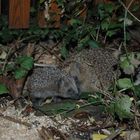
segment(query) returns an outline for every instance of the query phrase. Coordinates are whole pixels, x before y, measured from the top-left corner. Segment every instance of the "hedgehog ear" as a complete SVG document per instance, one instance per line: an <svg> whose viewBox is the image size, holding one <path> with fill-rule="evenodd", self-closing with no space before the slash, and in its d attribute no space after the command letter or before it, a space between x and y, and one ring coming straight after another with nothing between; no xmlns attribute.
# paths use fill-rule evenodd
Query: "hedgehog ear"
<svg viewBox="0 0 140 140"><path fill-rule="evenodd" d="M77 62L73 64L70 70L70 75L75 77L76 76L80 74L81 72L81 67L79 63Z"/></svg>
<svg viewBox="0 0 140 140"><path fill-rule="evenodd" d="M61 89L64 85L64 79L62 78L61 77L58 81L58 90L62 90Z"/></svg>

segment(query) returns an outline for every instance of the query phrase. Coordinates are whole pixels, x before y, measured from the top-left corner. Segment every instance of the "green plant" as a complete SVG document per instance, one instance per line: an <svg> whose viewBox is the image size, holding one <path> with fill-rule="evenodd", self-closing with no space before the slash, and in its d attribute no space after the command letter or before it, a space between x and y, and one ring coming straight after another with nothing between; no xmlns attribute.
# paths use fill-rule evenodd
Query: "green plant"
<svg viewBox="0 0 140 140"><path fill-rule="evenodd" d="M135 69L138 68L138 67L140 63L140 53L136 53L133 52L129 53L128 53L120 56L120 67L123 71L125 74L134 74L135 73Z"/></svg>
<svg viewBox="0 0 140 140"><path fill-rule="evenodd" d="M123 12L120 4L113 2L115 3L111 3L103 4L103 3L98 5L98 15L99 21L100 23L98 28L101 30L99 31L105 35L104 38L104 42L106 42L107 37L109 38L119 33L123 28L123 21L120 20L122 15L119 15L118 11L122 11Z"/></svg>
<svg viewBox="0 0 140 140"><path fill-rule="evenodd" d="M33 67L34 62L32 57L26 56L19 56L21 57L17 57L14 62L8 63L10 62L5 63L5 65L1 68L0 75L1 76L5 76L13 78L17 80L19 80L27 76L28 73ZM5 84L1 83L0 86L0 94L3 94L8 93L8 89L7 89Z"/></svg>
<svg viewBox="0 0 140 140"><path fill-rule="evenodd" d="M133 112L132 114L130 110L132 103L132 102L129 96L125 95L117 98L113 101L112 101L108 107L109 112L113 115L115 116L116 114L119 118L119 119L123 120L124 119L128 119L133 118Z"/></svg>
<svg viewBox="0 0 140 140"><path fill-rule="evenodd" d="M87 23L84 24L81 20L77 19L72 19L68 22L70 22L70 25L67 25L63 27L59 30L56 30L50 31L50 35L54 37L55 40L60 40L61 42L61 54L65 59L68 55L68 53L71 48L77 48L75 49L80 50L86 47L87 46L94 47L92 48L100 47L99 43L95 40L96 36L96 29L91 25Z"/></svg>
<svg viewBox="0 0 140 140"><path fill-rule="evenodd" d="M136 70L138 67L140 63L140 57L139 53L133 52L132 52L120 56L120 67L123 71L124 72L124 76L116 81L116 86L117 88L115 93L115 97L110 103L108 107L109 112L113 115L115 116L116 114L121 120L126 119L132 119L134 115L133 114L131 111L132 104L133 105L134 105L132 101L135 100L135 104L139 104L140 94L140 84L136 84L135 81L135 74ZM130 98L128 95L130 95L127 93L131 93L132 94Z"/></svg>
<svg viewBox="0 0 140 140"><path fill-rule="evenodd" d="M12 42L14 41L12 40L19 40L21 42L33 41L37 41L43 39L48 35L49 31L49 29L47 28L43 29L39 28L36 24L31 24L30 28L28 30L24 30L22 29L16 30L12 29L12 30L8 28L8 20L6 16L1 16L0 19L0 31L1 29L0 36L0 44L6 44Z"/></svg>
<svg viewBox="0 0 140 140"><path fill-rule="evenodd" d="M6 86L5 84L1 83L0 84L0 96L2 94L9 93L9 91Z"/></svg>
<svg viewBox="0 0 140 140"><path fill-rule="evenodd" d="M33 67L33 62L34 64L33 59L34 58L27 56L19 56L21 57L17 57L15 63L16 61L16 67L13 72L15 79L21 79L21 78L26 76L29 70L30 71Z"/></svg>

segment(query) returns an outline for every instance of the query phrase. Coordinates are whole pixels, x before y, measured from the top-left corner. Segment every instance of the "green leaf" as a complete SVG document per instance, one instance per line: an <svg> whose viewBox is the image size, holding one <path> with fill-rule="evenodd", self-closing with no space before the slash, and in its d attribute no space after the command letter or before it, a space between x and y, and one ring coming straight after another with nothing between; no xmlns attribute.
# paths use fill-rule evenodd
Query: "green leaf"
<svg viewBox="0 0 140 140"><path fill-rule="evenodd" d="M140 59L140 53L137 52L136 55L136 57L139 61Z"/></svg>
<svg viewBox="0 0 140 140"><path fill-rule="evenodd" d="M93 40L89 40L88 43L91 48L99 48L100 46L97 42Z"/></svg>
<svg viewBox="0 0 140 140"><path fill-rule="evenodd" d="M135 12L139 10L140 9L140 5L139 4L135 4L135 6L134 4L131 10L131 11Z"/></svg>
<svg viewBox="0 0 140 140"><path fill-rule="evenodd" d="M9 91L5 85L0 83L0 94L2 94L9 93Z"/></svg>
<svg viewBox="0 0 140 140"><path fill-rule="evenodd" d="M71 110L72 110L76 108L76 103L72 101L65 101L58 104L58 103L53 104L55 103L46 104L39 108L40 110L44 112L48 115L56 115L60 113L65 113L62 115L66 115L65 112Z"/></svg>
<svg viewBox="0 0 140 140"><path fill-rule="evenodd" d="M131 60L135 58L135 53L133 52L126 54L123 56L127 59Z"/></svg>
<svg viewBox="0 0 140 140"><path fill-rule="evenodd" d="M138 97L140 98L140 85L135 85L134 88L134 94Z"/></svg>
<svg viewBox="0 0 140 140"><path fill-rule="evenodd" d="M17 68L14 73L14 75L16 79L20 79L26 76L28 72L28 71L22 68Z"/></svg>
<svg viewBox="0 0 140 140"><path fill-rule="evenodd" d="M115 104L114 108L115 106L115 111L117 115L118 115L121 120L124 119L128 118L132 118L133 115L130 111L130 109L132 101L131 101L129 96L126 95L126 96L120 98L116 100Z"/></svg>
<svg viewBox="0 0 140 140"><path fill-rule="evenodd" d="M129 60L125 58L124 60L120 61L120 66L125 74L133 74L135 69L134 65L129 62L131 61L127 61Z"/></svg>
<svg viewBox="0 0 140 140"><path fill-rule="evenodd" d="M79 25L83 23L79 20L77 19L71 19L70 21L70 25L74 26L72 25Z"/></svg>
<svg viewBox="0 0 140 140"><path fill-rule="evenodd" d="M101 2L98 6L98 14L101 20L105 17L104 4L102 3Z"/></svg>
<svg viewBox="0 0 140 140"><path fill-rule="evenodd" d="M86 46L87 46L90 39L89 36L87 36L85 37L78 42L78 48L81 49L82 49Z"/></svg>
<svg viewBox="0 0 140 140"><path fill-rule="evenodd" d="M56 0L58 5L62 7L64 7L64 0Z"/></svg>
<svg viewBox="0 0 140 140"><path fill-rule="evenodd" d="M64 45L63 48L62 46L60 51L62 56L62 57L67 58L68 54L68 51Z"/></svg>
<svg viewBox="0 0 140 140"><path fill-rule="evenodd" d="M109 26L109 29L119 29L123 28L123 24L122 23L118 23L114 22L116 23L112 22L111 22Z"/></svg>
<svg viewBox="0 0 140 140"><path fill-rule="evenodd" d="M107 32L107 36L110 37L111 37L117 33L117 30L110 30L108 31Z"/></svg>
<svg viewBox="0 0 140 140"><path fill-rule="evenodd" d="M117 82L117 86L121 89L128 89L133 87L133 85L131 79L127 78L121 78L123 79L119 79Z"/></svg>
<svg viewBox="0 0 140 140"><path fill-rule="evenodd" d="M46 0L39 0L39 3L41 4Z"/></svg>
<svg viewBox="0 0 140 140"><path fill-rule="evenodd" d="M4 60L6 58L7 54L4 50L0 50L3 52L0 52L0 59Z"/></svg>
<svg viewBox="0 0 140 140"><path fill-rule="evenodd" d="M123 69L123 72L126 74L130 75L135 73L135 69L134 65L130 64L132 65L130 65L127 67Z"/></svg>
<svg viewBox="0 0 140 140"><path fill-rule="evenodd" d="M108 21L105 20L101 22L101 29L104 30L108 30L109 26L109 25Z"/></svg>
<svg viewBox="0 0 140 140"><path fill-rule="evenodd" d="M6 67L6 71L9 72L15 69L15 65L13 64L7 64Z"/></svg>
<svg viewBox="0 0 140 140"><path fill-rule="evenodd" d="M32 57L26 56L22 56L17 58L17 63L23 68L27 70L31 70L33 67L34 62Z"/></svg>
<svg viewBox="0 0 140 140"><path fill-rule="evenodd" d="M126 68L130 66L130 62L126 59L122 60L124 61L120 61L120 66L122 69Z"/></svg>
<svg viewBox="0 0 140 140"><path fill-rule="evenodd" d="M32 13L35 13L36 11L36 9L32 6L30 9L31 14Z"/></svg>
<svg viewBox="0 0 140 140"><path fill-rule="evenodd" d="M123 70L125 74L134 74L135 70L135 68L137 68L140 63L140 62L137 57L136 58L134 53L128 53L126 57L126 54L121 56L120 59L120 66Z"/></svg>
<svg viewBox="0 0 140 140"><path fill-rule="evenodd" d="M108 3L110 4L106 4L104 5L106 13L107 12L112 13L115 8L115 5L112 3Z"/></svg>

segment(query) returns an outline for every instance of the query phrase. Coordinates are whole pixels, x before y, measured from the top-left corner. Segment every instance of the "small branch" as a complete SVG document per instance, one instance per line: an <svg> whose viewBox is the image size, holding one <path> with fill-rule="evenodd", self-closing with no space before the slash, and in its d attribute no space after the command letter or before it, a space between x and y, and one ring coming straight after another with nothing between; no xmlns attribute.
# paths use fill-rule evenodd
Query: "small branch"
<svg viewBox="0 0 140 140"><path fill-rule="evenodd" d="M119 1L119 2L125 9L132 17L140 23L140 19L138 19L130 10L129 11L130 3L131 5L133 0L130 2L128 6L129 6L129 7L126 7L124 3L120 0Z"/></svg>
<svg viewBox="0 0 140 140"><path fill-rule="evenodd" d="M34 66L41 67L46 67L50 66L54 67L58 65L52 64L44 64L38 63L34 63ZM7 62L6 64L15 64L15 62ZM6 62L0 62L0 64L4 65L5 63Z"/></svg>
<svg viewBox="0 0 140 140"><path fill-rule="evenodd" d="M41 47L45 49L47 50L45 51L47 51L52 55L53 55L61 62L62 62L64 61L60 58L54 53L49 49L48 50L47 46L44 47L41 43L40 45ZM58 42L53 46L52 47L52 48L56 47L60 42Z"/></svg>
<svg viewBox="0 0 140 140"><path fill-rule="evenodd" d="M11 52L13 48L11 47L8 52L4 62L3 63L2 72L4 72L7 62L8 64L8 59Z"/></svg>
<svg viewBox="0 0 140 140"><path fill-rule="evenodd" d="M98 41L100 31L100 27L98 27L96 37L96 41Z"/></svg>
<svg viewBox="0 0 140 140"><path fill-rule="evenodd" d="M33 126L31 124L26 122L22 122L21 120L16 119L9 116L5 116L1 113L0 112L0 117L10 121L16 123L29 127Z"/></svg>

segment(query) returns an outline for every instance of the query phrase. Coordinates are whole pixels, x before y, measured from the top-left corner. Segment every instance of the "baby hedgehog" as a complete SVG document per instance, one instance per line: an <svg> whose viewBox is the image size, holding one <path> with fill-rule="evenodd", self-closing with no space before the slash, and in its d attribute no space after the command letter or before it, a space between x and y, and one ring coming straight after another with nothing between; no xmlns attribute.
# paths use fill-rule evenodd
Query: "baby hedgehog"
<svg viewBox="0 0 140 140"><path fill-rule="evenodd" d="M42 104L42 103L46 98L53 97L69 98L74 99L78 99L80 95L79 91L78 89L74 78L67 74L63 71L57 67L53 66L46 66L48 67L40 68L35 68L33 71L33 72L29 78L27 85L27 88L30 93L30 97L34 105L38 106Z"/></svg>

